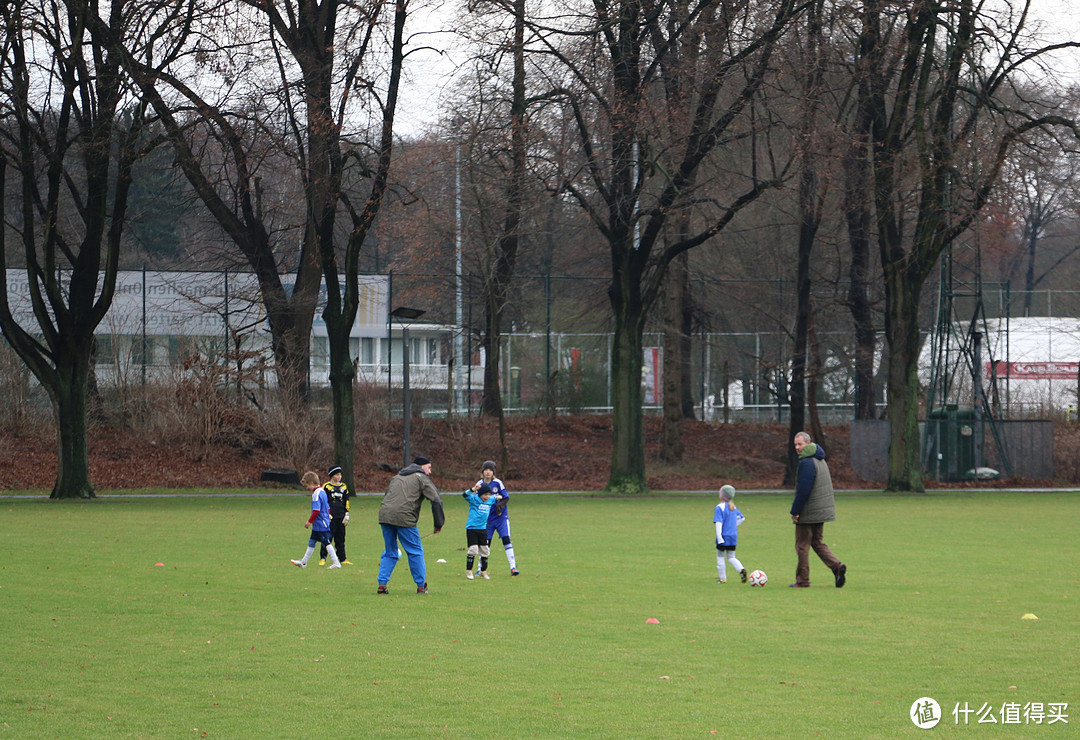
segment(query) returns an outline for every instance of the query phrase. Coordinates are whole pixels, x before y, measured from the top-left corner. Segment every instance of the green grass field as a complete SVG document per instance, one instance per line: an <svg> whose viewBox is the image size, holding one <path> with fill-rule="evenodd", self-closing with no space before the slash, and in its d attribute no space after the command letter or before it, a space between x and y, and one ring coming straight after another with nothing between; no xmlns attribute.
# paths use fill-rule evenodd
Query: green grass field
<svg viewBox="0 0 1080 740"><path fill-rule="evenodd" d="M716 583L711 494L661 495L633 500L573 495L515 495L510 513L521 576L511 579L500 545L492 553L491 582L464 579L464 500L446 494L447 529L425 539L431 594L417 596L402 559L387 597L375 595L379 537L376 497L355 499L347 549L353 565L337 571L288 564L305 550L308 497L107 498L88 503L0 500L0 738L526 738L803 738L896 738L928 736L908 719L910 707L921 696L936 698L945 717L930 733L938 737L1065 738L1080 735L1080 578L1080 494L976 492L900 497L843 493L825 539L849 567L849 584L839 591L821 562L812 556L810 589L792 589L794 554L788 495L741 494L740 559L771 576L766 588ZM1003 708L1034 703L1067 703L1068 723L1002 723ZM990 704L998 724L956 724L952 709L965 702L974 710ZM430 512L425 508L420 531L430 532Z"/></svg>

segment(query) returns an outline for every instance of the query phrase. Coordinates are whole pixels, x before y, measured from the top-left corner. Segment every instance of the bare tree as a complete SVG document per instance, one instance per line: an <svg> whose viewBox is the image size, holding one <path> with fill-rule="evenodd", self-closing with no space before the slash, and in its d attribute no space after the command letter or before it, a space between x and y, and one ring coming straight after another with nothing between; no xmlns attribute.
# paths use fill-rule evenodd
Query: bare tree
<svg viewBox="0 0 1080 740"><path fill-rule="evenodd" d="M327 304L323 313L329 340L334 419L334 453L352 486L354 423L353 381L356 373L348 343L360 302L358 271L360 254L386 195L393 147L393 129L404 59L408 0L397 0L390 6L377 1L361 10L341 41L341 51L326 42L335 38L334 7L314 24L287 25L281 16L274 17L275 29L290 41L290 48L305 74L307 137L311 141L308 157L309 224L317 243L327 290ZM365 104L374 108L376 122L371 142L351 141L345 134L349 95L366 96ZM338 250L334 235L335 213L340 202L347 207L351 224L344 251L344 286L339 285ZM344 55L345 78L335 85L333 74L335 54ZM362 207L351 194L361 182L369 183ZM339 3L325 2L322 9L337 4L342 11L353 6L343 0ZM389 22L379 20L385 8L393 11ZM359 164L350 171L347 166L351 160ZM362 154L371 151L370 161ZM348 42L355 35L354 46Z"/></svg>
<svg viewBox="0 0 1080 740"><path fill-rule="evenodd" d="M153 38L176 19L158 8L124 0L105 5L72 0L12 1L0 5L3 33L0 37L0 220L0 274L7 274L7 235L10 228L20 241L32 306L12 308L5 278L0 289L0 325L7 340L49 394L57 418L59 467L51 498L89 498L95 495L90 479L87 443L87 396L94 334L112 302L134 163L154 143L146 116L146 107L119 62L125 53L161 62L170 59L170 49L152 47ZM9 193L5 180L9 169L19 179L18 189ZM9 203L17 206L17 213L7 213ZM96 16L98 10L108 11L105 20Z"/></svg>
<svg viewBox="0 0 1080 740"><path fill-rule="evenodd" d="M1022 289L1022 312L1025 317L1031 315L1034 291L1066 261L1080 250L1080 240L1071 239L1063 249L1045 249L1044 240L1050 230L1076 213L1080 194L1080 160L1076 155L1063 152L1061 142L1050 132L1042 132L1019 147L1006 166L998 198L1005 201L1003 207L1015 215L1018 228L1017 240L1019 248L1010 262L1010 274L1020 273Z"/></svg>
<svg viewBox="0 0 1080 740"><path fill-rule="evenodd" d="M201 34L199 42L189 47L195 62L205 57L216 61L226 82L244 78L248 88L217 90L217 100L209 100L177 70L152 75L145 65L132 67L167 128L180 164L201 200L240 250L258 278L270 328L279 381L287 404L307 398L310 335L321 282L325 280L327 303L322 315L327 326L333 396L335 457L351 485L354 454L352 388L355 371L348 342L359 304L358 264L360 251L383 202L391 159L394 117L404 56L407 2L288 1L246 0L242 5L206 6L205 22L214 23L219 12L242 29L269 28L265 36L226 38L210 50L204 43L215 34ZM291 172L278 174L293 178L304 205L298 224L275 230L274 215L263 208L264 182L256 168L269 141L292 162ZM299 253L291 292L280 276L293 259L294 250L275 241L298 231ZM205 156L192 132L221 143L219 161ZM352 223L346 231L337 227L343 207ZM371 186L362 198L354 197L365 181Z"/></svg>
<svg viewBox="0 0 1080 740"><path fill-rule="evenodd" d="M920 346L918 307L924 283L945 248L969 227L984 205L997 181L1010 148L1032 131L1054 127L1077 128L1071 120L1029 104L1007 104L1002 95L1020 71L1051 48L1023 49L1027 2L1021 5L1016 16L995 17L971 0L944 2L928 0L903 7L883 0L863 0L859 41L860 93L871 117L870 135L875 215L885 289L885 329L888 346L888 414L891 432L887 486L889 490L923 490L919 450L917 365Z"/></svg>
<svg viewBox="0 0 1080 740"><path fill-rule="evenodd" d="M281 182L304 171L305 151L287 145L292 101L291 67L279 64L277 68L283 80L275 82L271 39L250 34L266 26L257 22L258 14L239 5L199 1L187 23L178 29L174 43L184 50L172 64L157 70L133 57L126 61L165 128L174 149L176 160L204 207L237 248L257 279L267 318L278 381L287 405L294 408L307 398L311 332L321 277L318 248L302 213L297 224L281 223L281 214L266 206L271 196L283 193ZM264 173L265 163L276 155L289 162L272 173ZM293 270L292 286L282 278ZM210 72L192 76L192 67Z"/></svg>
<svg viewBox="0 0 1080 740"><path fill-rule="evenodd" d="M492 68L497 66L496 58L507 54L510 58L512 71L508 106L503 106L505 123L499 127L509 131L509 142L503 145L501 135L495 139L500 152L493 154L500 160L499 169L503 174L502 222L488 259L488 269L484 270L485 326L483 341L486 351L484 374L484 389L481 412L499 419L502 471L507 471L508 452L505 440L505 424L499 378L502 325L521 246L523 221L526 217L526 190L528 171L526 72L526 2L522 0L490 3L501 14L509 16L511 24L507 39L498 44L498 49L490 55ZM493 151L489 142L485 149Z"/></svg>
<svg viewBox="0 0 1080 740"><path fill-rule="evenodd" d="M707 196L695 178L704 162L733 142L752 135L753 125L747 113L772 72L769 62L776 43L797 12L798 3L782 0L763 7L753 2L700 3L681 15L676 3L616 0L592 3L590 14L568 20L568 27L537 29L549 43L548 52L567 79L551 89L550 97L570 107L577 129L581 174L560 186L587 212L609 250L611 268L609 296L615 322L612 365L613 449L608 490L629 493L646 491L641 376L645 319L657 298L668 266L674 258L719 234L741 210L779 182L774 172L759 176L756 161L722 185L711 181ZM700 38L700 75L686 77L685 106L691 111L685 132L668 132L658 109L666 61L691 35ZM707 206L693 234L666 244L660 239L670 219L688 201ZM556 45L569 38L582 43Z"/></svg>

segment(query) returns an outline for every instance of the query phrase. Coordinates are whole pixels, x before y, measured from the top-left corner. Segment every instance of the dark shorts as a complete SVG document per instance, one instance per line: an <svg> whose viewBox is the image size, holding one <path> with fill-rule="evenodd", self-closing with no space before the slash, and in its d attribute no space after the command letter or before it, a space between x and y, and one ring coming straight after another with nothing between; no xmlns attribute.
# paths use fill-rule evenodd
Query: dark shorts
<svg viewBox="0 0 1080 740"><path fill-rule="evenodd" d="M489 545L485 529L466 529L467 539L467 543L470 547L474 545L481 546L485 546Z"/></svg>
<svg viewBox="0 0 1080 740"><path fill-rule="evenodd" d="M490 541L494 539L493 535L497 533L505 544L510 538L510 530L508 517L502 517L495 520L489 520L487 526L487 536Z"/></svg>
<svg viewBox="0 0 1080 740"><path fill-rule="evenodd" d="M716 545L718 551L736 551L736 545L729 545L726 544L722 545Z"/></svg>
<svg viewBox="0 0 1080 740"><path fill-rule="evenodd" d="M330 544L332 540L330 531L316 531L312 530L309 542L309 544L319 543L326 544Z"/></svg>

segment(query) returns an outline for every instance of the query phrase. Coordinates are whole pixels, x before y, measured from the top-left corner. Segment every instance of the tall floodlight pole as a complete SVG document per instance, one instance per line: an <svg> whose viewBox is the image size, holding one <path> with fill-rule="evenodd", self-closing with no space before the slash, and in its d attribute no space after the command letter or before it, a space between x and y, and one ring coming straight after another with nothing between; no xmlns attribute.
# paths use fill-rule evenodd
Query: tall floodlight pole
<svg viewBox="0 0 1080 740"><path fill-rule="evenodd" d="M455 246L456 268L456 326L454 341L455 412L459 413L464 406L464 379L467 366L463 350L463 264L462 241L461 206L461 146L460 131L462 119L455 117Z"/></svg>

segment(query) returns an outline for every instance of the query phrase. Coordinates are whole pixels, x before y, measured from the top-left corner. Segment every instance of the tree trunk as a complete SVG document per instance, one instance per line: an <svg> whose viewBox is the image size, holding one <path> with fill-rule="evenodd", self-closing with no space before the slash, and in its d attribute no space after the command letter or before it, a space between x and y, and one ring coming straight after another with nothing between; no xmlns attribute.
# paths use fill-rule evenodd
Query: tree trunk
<svg viewBox="0 0 1080 740"><path fill-rule="evenodd" d="M796 315L790 386L788 394L790 414L788 439L793 439L794 435L805 429L807 346L811 325L811 260L813 248L821 221L822 186L819 181L816 146L820 133L817 126L817 101L821 91L822 65L820 51L822 32L821 1L809 3L806 17L806 63L807 75L803 85L805 102L803 111L801 169L797 195L800 221L799 226L796 283ZM797 454L793 447L789 446L784 485L795 484Z"/></svg>
<svg viewBox="0 0 1080 740"><path fill-rule="evenodd" d="M333 462L341 467L344 481L353 491L355 446L354 442L355 428L353 399L354 395L355 367L349 353L349 339L350 327L331 327L331 321L327 320L330 368L329 377L332 395L334 454Z"/></svg>
<svg viewBox="0 0 1080 740"><path fill-rule="evenodd" d="M496 419L503 419L503 405L501 396L500 377L501 349L501 334L499 328L501 313L496 306L492 305L497 299L489 294L485 315L485 333L484 344L485 348L484 387L480 410L481 415L490 416Z"/></svg>
<svg viewBox="0 0 1080 740"><path fill-rule="evenodd" d="M683 402L685 353L685 314L688 253L683 253L673 260L669 268L663 298L663 389L662 400L663 414L660 459L665 462L677 462L682 461L685 447L682 437Z"/></svg>
<svg viewBox="0 0 1080 740"><path fill-rule="evenodd" d="M275 372L280 390L287 404L298 408L306 405L309 396L310 336L313 320L313 313L304 307L296 306L290 310L287 330L272 326L272 352L275 362Z"/></svg>
<svg viewBox="0 0 1080 740"><path fill-rule="evenodd" d="M809 429L814 439L828 447L820 417L817 399L823 367L820 342L817 333L812 327L808 333L807 411Z"/></svg>
<svg viewBox="0 0 1080 740"><path fill-rule="evenodd" d="M613 300L615 322L611 370L613 411L612 464L606 491L619 494L642 494L648 491L645 472L643 417L642 405L644 400L641 378L643 359L642 310L640 299L635 300L637 280L632 279L622 300Z"/></svg>
<svg viewBox="0 0 1080 740"><path fill-rule="evenodd" d="M506 188L507 199L502 231L496 245L492 273L486 285L487 293L486 325L488 354L484 374L484 393L481 413L494 416L499 420L501 457L504 473L509 453L505 441L505 420L499 384L499 369L501 342L501 323L514 273L519 246L522 216L525 209L525 179L527 174L525 44L525 0L513 0L514 27L512 48L513 60L513 72L510 120L510 173Z"/></svg>
<svg viewBox="0 0 1080 740"><path fill-rule="evenodd" d="M1038 230L1034 225L1029 227L1029 232L1027 236L1026 255L1026 266L1024 284L1023 317L1030 317L1033 300L1033 292L1036 284L1035 275L1035 266L1038 237Z"/></svg>
<svg viewBox="0 0 1080 740"><path fill-rule="evenodd" d="M921 281L912 278L894 264L888 263L883 266L886 283L885 330L889 349L887 409L891 435L888 457L886 491L923 491L918 423L918 356L920 344L918 320L918 306L922 285Z"/></svg>
<svg viewBox="0 0 1080 740"><path fill-rule="evenodd" d="M692 420L696 418L696 411L693 393L694 381L692 375L692 356L693 347L692 338L694 326L693 317L694 305L690 296L688 278L684 294L680 339L681 353L679 365L681 378L680 391L682 410L682 418ZM702 418L704 418L704 397L702 397ZM703 367L701 372L708 372L708 368Z"/></svg>
<svg viewBox="0 0 1080 740"><path fill-rule="evenodd" d="M800 233L800 239L796 283L796 317L790 382L788 391L789 411L789 429L788 438L792 439L797 432L804 431L805 423L807 339L811 319L809 262L813 239L806 240ZM794 485L797 460L797 455L793 448L788 448L788 460L783 481L784 485ZM777 394L782 393L779 382L777 382Z"/></svg>
<svg viewBox="0 0 1080 740"><path fill-rule="evenodd" d="M58 473L50 499L95 498L89 475L89 459L87 443L87 406L89 359L81 353L72 353L63 358L57 369L55 387L47 388L55 407L58 429Z"/></svg>
<svg viewBox="0 0 1080 740"><path fill-rule="evenodd" d="M849 270L848 304L854 327L854 369L855 387L854 392L855 418L861 420L875 418L875 396L874 361L876 340L869 296L872 214L869 200L872 181L867 149L869 121L861 105L860 114L855 126L854 138L844 157L844 179L845 183L843 208L846 221L851 259Z"/></svg>

